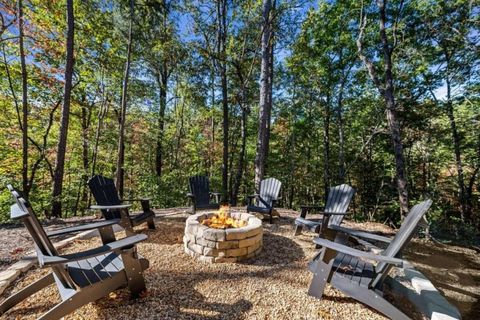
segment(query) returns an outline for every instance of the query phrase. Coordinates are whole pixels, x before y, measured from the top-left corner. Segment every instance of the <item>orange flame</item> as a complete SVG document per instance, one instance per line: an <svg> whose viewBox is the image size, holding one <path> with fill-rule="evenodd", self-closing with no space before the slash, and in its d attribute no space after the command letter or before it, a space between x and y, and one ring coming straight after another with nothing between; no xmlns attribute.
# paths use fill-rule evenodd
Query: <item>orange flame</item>
<svg viewBox="0 0 480 320"><path fill-rule="evenodd" d="M209 227L218 229L235 228L239 228L244 226L248 223L244 220L234 219L229 216L230 207L227 205L222 205L219 210L212 218L204 219L201 223Z"/></svg>

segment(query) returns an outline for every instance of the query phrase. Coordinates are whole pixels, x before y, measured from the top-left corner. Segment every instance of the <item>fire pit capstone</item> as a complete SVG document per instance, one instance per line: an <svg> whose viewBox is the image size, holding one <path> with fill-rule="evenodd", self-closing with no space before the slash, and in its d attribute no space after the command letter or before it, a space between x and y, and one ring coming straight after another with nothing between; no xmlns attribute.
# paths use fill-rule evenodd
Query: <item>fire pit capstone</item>
<svg viewBox="0 0 480 320"><path fill-rule="evenodd" d="M200 224L204 219L213 217L214 213L198 213L191 216L186 220L185 232L183 240L185 252L191 256L201 261L212 263L229 262L235 262L254 257L261 251L263 240L263 232L262 221L253 215L246 213L233 212L228 214L235 219L240 219L248 222L246 226L238 228L216 229Z"/></svg>

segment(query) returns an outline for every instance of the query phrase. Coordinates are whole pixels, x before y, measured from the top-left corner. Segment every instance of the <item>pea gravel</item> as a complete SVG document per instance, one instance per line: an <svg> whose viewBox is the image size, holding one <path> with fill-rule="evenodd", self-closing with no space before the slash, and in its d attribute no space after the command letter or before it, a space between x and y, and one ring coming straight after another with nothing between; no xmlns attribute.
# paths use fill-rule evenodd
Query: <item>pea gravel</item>
<svg viewBox="0 0 480 320"><path fill-rule="evenodd" d="M273 226L264 222L264 243L262 253L255 258L241 263L231 264L208 264L195 260L184 253L182 240L186 215L166 216L156 220L157 230L149 230L139 227L136 231L148 234L148 240L138 245L138 253L150 260L150 267L144 274L147 285L147 291L142 298L131 300L127 289L118 290L106 297L82 307L64 319L321 319L385 319L382 315L327 286L323 299L318 300L307 295L307 290L312 276L307 269L307 262L316 253L312 240L313 234L306 233L293 238L293 221L291 213L280 212L283 218L275 219ZM55 286L52 285L19 304L4 315L1 319L34 319L55 305L60 299ZM48 270L32 269L19 279L1 296L0 300L45 274ZM100 244L98 238L88 240L77 240L62 252L73 252L93 247ZM410 313L409 308L405 306L404 311ZM119 232L117 238L125 235ZM414 318L419 317L414 314L410 314Z"/></svg>

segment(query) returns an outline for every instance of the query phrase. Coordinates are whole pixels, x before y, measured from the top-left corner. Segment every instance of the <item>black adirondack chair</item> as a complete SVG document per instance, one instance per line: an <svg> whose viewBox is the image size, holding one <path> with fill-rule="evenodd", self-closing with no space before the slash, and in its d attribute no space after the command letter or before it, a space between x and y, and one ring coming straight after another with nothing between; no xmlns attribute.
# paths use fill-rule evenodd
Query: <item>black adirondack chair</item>
<svg viewBox="0 0 480 320"><path fill-rule="evenodd" d="M11 208L11 219L22 219L34 242L40 268L50 268L52 272L10 296L0 304L0 315L2 315L15 305L51 284L55 283L61 297L62 301L44 314L39 319L44 320L59 319L86 304L97 300L107 295L118 288L128 287L135 298L145 289L145 284L142 271L148 268L148 261L137 254L135 244L148 238L141 234L110 242L100 247L76 253L60 255L55 248L34 213L29 203L17 195L16 202ZM112 223L112 221L103 221L104 225L102 228L106 228L106 223Z"/></svg>
<svg viewBox="0 0 480 320"><path fill-rule="evenodd" d="M190 192L186 194L190 200L192 207L192 213L195 214L197 210L219 209L220 193L214 192L210 192L209 178L207 176L197 175L189 178L189 188ZM216 202L210 202L214 196Z"/></svg>
<svg viewBox="0 0 480 320"><path fill-rule="evenodd" d="M345 294L373 308L392 319L409 319L405 314L383 298L382 285L389 272L393 266L402 267L405 261L399 258L402 250L408 245L422 218L433 202L430 199L414 206L403 222L399 230L386 249L380 255L352 248L348 246L318 237L314 239L315 243L322 247L320 256L310 264L310 269L314 274L308 294L321 299L327 282ZM358 232L356 236L362 236ZM375 264L369 261L375 261Z"/></svg>
<svg viewBox="0 0 480 320"><path fill-rule="evenodd" d="M320 233L322 226L329 227L333 225L340 225L345 217L347 210L356 190L347 184L342 184L330 188L326 204L324 208L317 206L301 206L301 212L299 217L295 221L295 235L301 234L302 229L305 228L316 233ZM306 217L307 213L323 213L322 219L307 219Z"/></svg>
<svg viewBox="0 0 480 320"><path fill-rule="evenodd" d="M133 227L146 222L149 229L155 229L154 219L155 213L150 209L149 198L139 199L120 199L113 180L99 175L95 175L88 181L88 185L98 205L91 206L91 209L100 210L105 219L120 219L120 224L126 231L128 236L134 234ZM125 204L122 202L133 202L135 201L140 202L142 207L142 213L135 215L130 215L128 209L132 204Z"/></svg>
<svg viewBox="0 0 480 320"><path fill-rule="evenodd" d="M277 201L281 199L279 196L282 183L276 178L268 178L261 181L259 193L257 194L247 196L248 199L247 204L247 212L256 212L269 215L269 222L273 224L273 210L275 205Z"/></svg>

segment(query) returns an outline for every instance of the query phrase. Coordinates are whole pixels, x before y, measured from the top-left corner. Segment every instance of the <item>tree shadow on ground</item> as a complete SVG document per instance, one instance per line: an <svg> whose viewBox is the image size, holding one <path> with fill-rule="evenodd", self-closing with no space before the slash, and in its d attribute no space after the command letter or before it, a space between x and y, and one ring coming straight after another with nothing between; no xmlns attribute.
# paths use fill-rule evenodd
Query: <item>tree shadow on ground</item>
<svg viewBox="0 0 480 320"><path fill-rule="evenodd" d="M263 243L262 250L259 255L254 258L246 260L240 263L251 265L268 266L284 266L297 261L302 261L305 257L302 248L290 238L266 232L263 235Z"/></svg>

